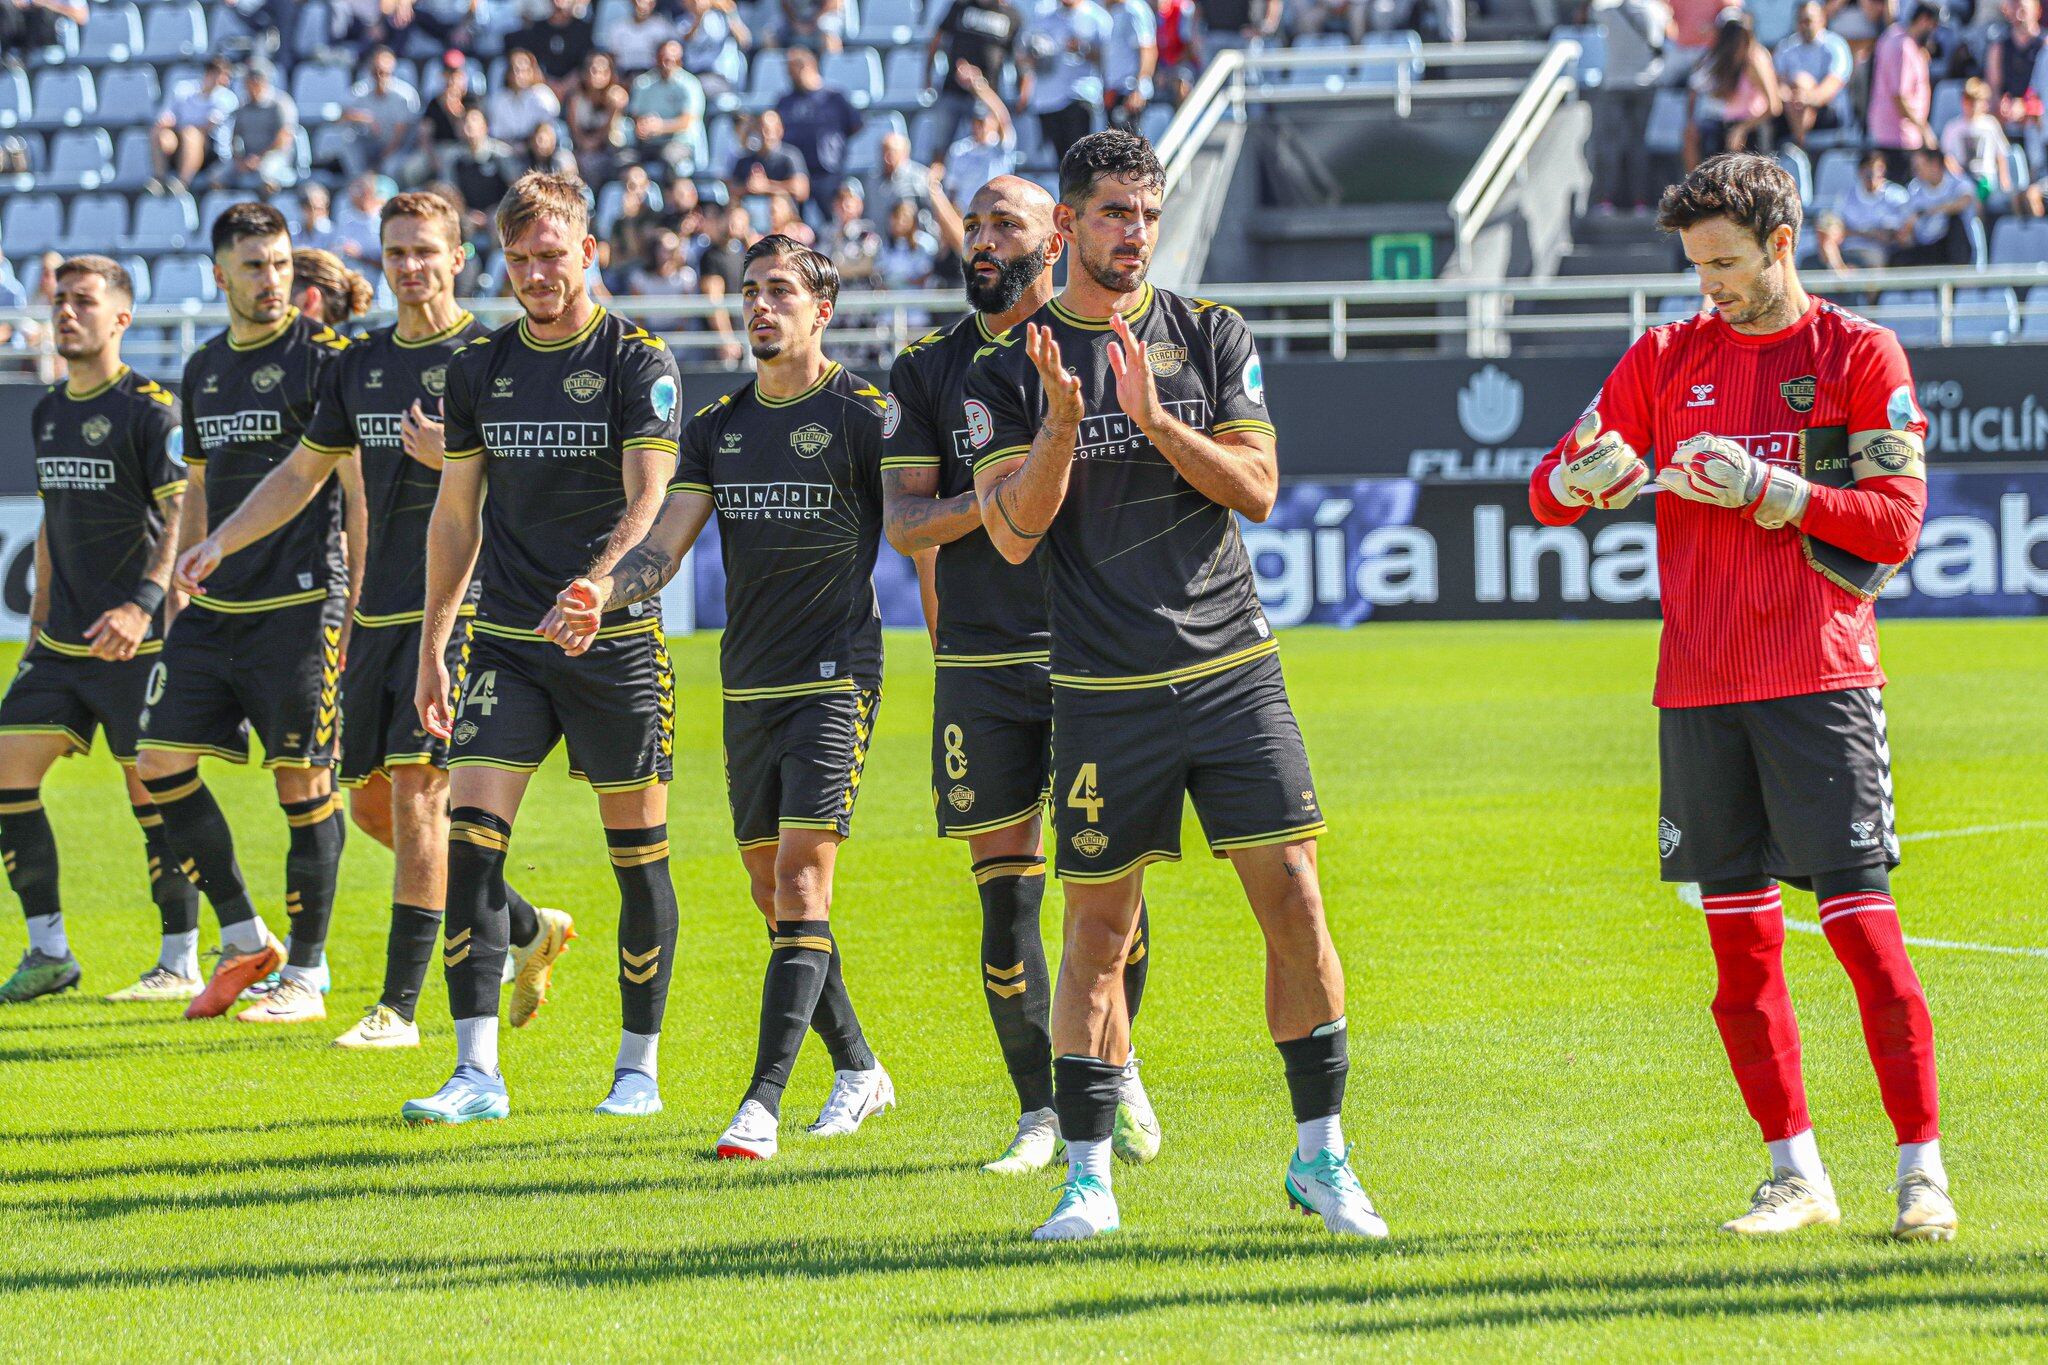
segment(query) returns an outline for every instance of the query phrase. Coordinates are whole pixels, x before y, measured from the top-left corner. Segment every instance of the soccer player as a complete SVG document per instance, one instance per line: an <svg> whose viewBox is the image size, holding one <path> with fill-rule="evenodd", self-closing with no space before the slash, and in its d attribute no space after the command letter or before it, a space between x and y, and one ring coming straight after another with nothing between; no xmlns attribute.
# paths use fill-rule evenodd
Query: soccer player
<svg viewBox="0 0 2048 1365"><path fill-rule="evenodd" d="M1626 506L1656 463L1658 556L1664 620L1654 702L1660 709L1661 811L1657 834L1664 880L1699 883L1719 983L1711 1008L1743 1098L1768 1147L1773 1172L1726 1231L1761 1236L1840 1219L1815 1139L1802 1083L1799 1036L1782 964L1781 882L1814 892L1823 930L1854 985L1881 1096L1898 1141L1896 1238L1947 1241L1958 1226L1941 1159L1930 1012L1903 942L1888 875L1899 860L1873 598L1914 547L1925 506L1924 429L1906 358L1892 332L1807 294L1793 264L1802 206L1792 178L1769 157L1737 153L1709 159L1663 196L1658 226L1676 234L1716 312L1650 330L1628 350L1577 426L1533 472L1530 503L1545 524L1572 524L1590 509Z"/></svg>
<svg viewBox="0 0 2048 1365"><path fill-rule="evenodd" d="M1381 1238L1387 1231L1351 1169L1339 1122L1348 1062L1342 971L1326 926L1316 870L1316 838L1326 827L1235 515L1266 518L1277 495L1276 435L1265 411L1260 363L1245 321L1230 308L1157 290L1144 278L1157 237L1164 172L1147 140L1111 129L1079 139L1062 160L1056 222L1075 254L1063 294L996 342L968 373L963 415L985 530L1003 557L1018 564L1038 553L1048 589L1053 694L1055 835L1066 896L1066 944L1051 1010L1056 1103L1070 1172L1054 1214L1033 1234L1040 1240L1086 1239L1120 1226L1110 1181L1111 1127L1129 1048L1122 970L1135 934L1146 866L1179 857L1183 801L1191 795L1214 853L1231 860L1267 941L1267 1022L1282 1055L1298 1131L1285 1182L1292 1200L1340 1233Z"/></svg>
<svg viewBox="0 0 2048 1365"><path fill-rule="evenodd" d="M1009 564L983 532L967 431L961 423L963 380L976 353L1052 300L1054 264L1063 253L1051 195L1029 179L1001 175L973 195L964 219L970 316L905 348L892 369L882 474L886 532L893 546L916 561L937 662L931 767L939 834L966 840L982 908L982 978L990 1014L1022 1110L1013 1140L984 1170L1019 1174L1051 1163L1061 1135L1052 1102L1051 985L1039 928L1045 869L1040 819L1049 783L1052 698L1043 584L1034 566ZM1141 1162L1157 1154L1161 1132L1131 1056L1122 1082L1112 1141L1116 1154ZM1141 901L1138 932L1124 968L1124 1001L1135 1018L1150 962Z"/></svg>
<svg viewBox="0 0 2048 1365"><path fill-rule="evenodd" d="M758 378L698 412L684 430L680 468L651 532L611 567L569 584L543 628L570 653L583 649L606 612L652 599L673 576L715 509L726 577L727 619L720 650L728 788L736 841L770 937L754 1077L716 1151L721 1158L768 1159L777 1152L781 1098L806 1031L815 1027L833 1060L836 1079L811 1134L850 1135L869 1115L894 1105L894 1085L867 1043L847 991L829 915L837 850L847 836L880 697L882 658L879 615L871 577L880 539L883 394L822 352L840 283L830 259L780 234L763 237L746 253L741 296Z"/></svg>
<svg viewBox="0 0 2048 1365"><path fill-rule="evenodd" d="M152 890L163 928L159 961L134 984L107 997L116 1001L187 1000L201 990L197 947L198 893L165 842L162 819L134 772L137 725L147 676L163 644L165 599L184 490L178 400L121 362L121 341L132 315L132 284L126 269L105 256L69 258L56 268L51 328L69 376L38 401L30 425L44 519L38 534L30 643L0 709L0 858L27 917L30 945L14 974L0 988L0 1002L19 1002L73 988L82 974L66 938L59 895L57 847L40 799L40 781L59 757L88 751L100 725L124 774L132 809L143 830Z"/></svg>
<svg viewBox="0 0 2048 1365"><path fill-rule="evenodd" d="M449 363L444 401L445 461L427 535L425 619L419 643L415 705L424 730L449 742L451 801L443 959L457 1040L455 1073L435 1095L402 1106L409 1121L454 1123L507 1116L510 1104L498 1063L498 992L511 929L504 869L515 817L533 773L563 739L571 767L595 792L621 900L618 935L623 1026L611 1089L596 1112L616 1117L659 1113L657 1051L679 924L665 828L672 745L672 677L658 605L638 603L604 614L588 650L568 659L538 631L561 585L581 574L603 574L647 533L675 467L680 410L678 369L664 342L596 304L584 284L596 252L580 180L530 172L501 199L495 221L520 319L468 344ZM452 701L449 647L479 552L482 581L466 668Z"/></svg>
<svg viewBox="0 0 2048 1365"><path fill-rule="evenodd" d="M187 1007L186 1018L224 1014L240 992L283 964L279 985L237 1017L255 1023L297 1023L325 1018L318 973L332 910L345 829L331 784L338 725L338 667L347 591L339 483L331 481L295 518L223 567L175 621L145 691L137 767L163 818L169 846L180 862L189 861L221 924L222 957L206 987ZM229 328L200 347L187 362L182 387L184 448L192 487L183 510L183 541L193 545L230 516L262 479L297 446L328 368L349 345L344 336L288 304L293 259L286 224L275 208L247 201L225 208L211 227L215 274L229 306ZM260 737L290 831L285 902L291 921L290 959L256 912L243 881L227 823L197 769L203 754L246 763L250 729Z"/></svg>
<svg viewBox="0 0 2048 1365"><path fill-rule="evenodd" d="M350 789L351 820L395 853L394 891L383 994L336 1043L353 1049L417 1046L417 1001L440 931L444 901L447 822L446 744L424 730L413 704L423 609L426 533L443 462L443 424L437 419L451 358L461 346L489 331L455 302L455 280L465 255L459 215L446 198L415 191L387 200L381 215L382 265L399 306L397 323L360 337L330 370L315 413L293 455L270 473L235 513L179 560L180 586L196 587L226 559L296 517L337 472L354 475L367 511L366 559L343 671L340 782ZM514 1028L528 1023L543 1000L553 966L574 927L562 911L535 908L508 885L511 954L517 973L510 1017ZM447 665L459 679L474 607L464 604Z"/></svg>

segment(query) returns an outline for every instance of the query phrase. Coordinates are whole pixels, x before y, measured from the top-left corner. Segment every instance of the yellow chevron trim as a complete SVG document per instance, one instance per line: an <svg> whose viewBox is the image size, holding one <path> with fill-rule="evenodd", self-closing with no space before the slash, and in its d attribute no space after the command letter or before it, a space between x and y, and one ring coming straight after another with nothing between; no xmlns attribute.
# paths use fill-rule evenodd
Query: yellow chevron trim
<svg viewBox="0 0 2048 1365"><path fill-rule="evenodd" d="M138 818L138 823L142 829L151 829L161 827L164 821L160 814L153 813Z"/></svg>
<svg viewBox="0 0 2048 1365"><path fill-rule="evenodd" d="M621 947L620 952L621 958L628 966L637 967L645 966L654 961L659 955L662 947L658 944L637 955Z"/></svg>
<svg viewBox="0 0 2048 1365"><path fill-rule="evenodd" d="M990 864L977 869L973 872L978 885L997 878L1009 876L1028 877L1045 875L1044 859L1019 860Z"/></svg>
<svg viewBox="0 0 2048 1365"><path fill-rule="evenodd" d="M471 952L471 947L466 945L458 951L451 953L444 951L444 966L449 967L459 965L467 959Z"/></svg>
<svg viewBox="0 0 2048 1365"><path fill-rule="evenodd" d="M1024 965L1021 961L1008 969L999 968L991 964L985 964L984 970L986 974L999 980L1013 980L1021 976L1025 969Z"/></svg>
<svg viewBox="0 0 2048 1365"><path fill-rule="evenodd" d="M473 929L465 929L459 933L449 937L444 945L448 949L452 949L466 942L472 937Z"/></svg>
<svg viewBox="0 0 2048 1365"><path fill-rule="evenodd" d="M622 969L621 975L624 980L633 984L645 984L658 972L658 966L651 965L637 972L629 969Z"/></svg>
<svg viewBox="0 0 2048 1365"><path fill-rule="evenodd" d="M1020 981L1009 985L998 985L992 982L985 982L985 989L1000 998L1012 998L1026 992L1028 988L1028 983Z"/></svg>
<svg viewBox="0 0 2048 1365"><path fill-rule="evenodd" d="M451 824L450 839L459 839L477 846L501 852L508 848L509 839L507 835L487 826L468 821L458 821Z"/></svg>

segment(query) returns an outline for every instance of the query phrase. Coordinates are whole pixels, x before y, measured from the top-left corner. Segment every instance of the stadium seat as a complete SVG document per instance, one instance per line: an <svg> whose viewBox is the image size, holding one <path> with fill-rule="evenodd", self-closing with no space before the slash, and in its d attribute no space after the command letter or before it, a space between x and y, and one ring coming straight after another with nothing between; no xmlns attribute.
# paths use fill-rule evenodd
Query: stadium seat
<svg viewBox="0 0 2048 1365"><path fill-rule="evenodd" d="M727 184L721 179L700 177L695 181L700 199L704 203L724 207L729 204L730 196Z"/></svg>
<svg viewBox="0 0 2048 1365"><path fill-rule="evenodd" d="M108 134L100 128L64 130L51 139L48 168L38 177L38 184L44 188L96 190L111 178L113 149Z"/></svg>
<svg viewBox="0 0 2048 1365"><path fill-rule="evenodd" d="M936 64L936 59L928 59L922 47L901 47L889 52L884 61L884 95L880 105L888 109L909 110L921 107Z"/></svg>
<svg viewBox="0 0 2048 1365"><path fill-rule="evenodd" d="M130 209L126 197L118 193L100 191L79 195L71 202L68 221L67 246L74 250L90 249L105 252L127 237L129 227Z"/></svg>
<svg viewBox="0 0 2048 1365"><path fill-rule="evenodd" d="M129 234L123 245L129 250L153 254L183 251L201 242L197 210L190 196L180 190L169 194L141 196L137 201Z"/></svg>
<svg viewBox="0 0 2048 1365"><path fill-rule="evenodd" d="M202 234L209 232L212 224L229 206L252 198L252 192L220 188L216 188L206 192L198 201L197 212L197 223ZM340 197L337 192L336 199L337 204Z"/></svg>
<svg viewBox="0 0 2048 1365"><path fill-rule="evenodd" d="M749 112L757 113L773 106L779 97L791 88L786 62L780 52L757 54L751 66L749 87L742 106Z"/></svg>
<svg viewBox="0 0 2048 1365"><path fill-rule="evenodd" d="M1561 26L1551 32L1552 41L1567 40L1577 43L1581 52L1574 65L1573 74L1581 87L1587 89L1596 88L1602 84L1607 53L1605 32L1596 25Z"/></svg>
<svg viewBox="0 0 2048 1365"><path fill-rule="evenodd" d="M82 66L38 69L33 84L33 114L22 122L27 126L45 128L77 127L86 124L97 108L96 89L91 72Z"/></svg>
<svg viewBox="0 0 2048 1365"><path fill-rule="evenodd" d="M32 193L10 195L0 213L0 238L11 258L19 262L59 246L63 238L62 203L54 193Z"/></svg>
<svg viewBox="0 0 2048 1365"><path fill-rule="evenodd" d="M901 113L887 112L869 116L860 132L849 141L845 156L845 164L849 173L865 176L880 165L880 148L883 140L892 133L908 133L905 121Z"/></svg>
<svg viewBox="0 0 2048 1365"><path fill-rule="evenodd" d="M1857 182L1856 167L1862 153L1856 149L1838 148L1822 153L1815 173L1810 204L1817 209L1837 204L1853 190Z"/></svg>
<svg viewBox="0 0 2048 1365"><path fill-rule="evenodd" d="M859 41L885 47L896 46L911 43L923 25L918 0L868 0L858 35ZM942 7L947 0L935 0Z"/></svg>
<svg viewBox="0 0 2048 1365"><path fill-rule="evenodd" d="M80 36L77 60L95 64L123 63L142 53L144 38L141 16L134 5L124 0L102 0L91 7L87 22Z"/></svg>
<svg viewBox="0 0 2048 1365"><path fill-rule="evenodd" d="M145 60L159 64L198 57L207 51L207 28L204 9L192 3L155 4L143 13L144 37L142 56Z"/></svg>
<svg viewBox="0 0 2048 1365"><path fill-rule="evenodd" d="M1867 311L1871 319L1891 328L1904 345L1938 345L1940 333L1938 295L1932 290L1893 290L1880 293L1876 306Z"/></svg>
<svg viewBox="0 0 2048 1365"><path fill-rule="evenodd" d="M1802 202L1812 202L1814 198L1814 187L1812 166L1805 152L1796 145L1786 144L1775 153L1775 159L1792 176Z"/></svg>
<svg viewBox="0 0 2048 1365"><path fill-rule="evenodd" d="M99 86L98 125L109 130L154 123L162 103L156 73L150 66L134 65L110 69L103 74Z"/></svg>
<svg viewBox="0 0 2048 1365"><path fill-rule="evenodd" d="M1947 129L1949 123L1960 115L1962 104L1962 89L1964 82L1960 80L1945 80L1936 85L1933 91L1929 123L1938 136Z"/></svg>
<svg viewBox="0 0 2048 1365"><path fill-rule="evenodd" d="M1683 321L1697 315L1705 309L1705 302L1702 295L1696 293L1665 296L1658 302L1654 320L1657 324Z"/></svg>
<svg viewBox="0 0 2048 1365"><path fill-rule="evenodd" d="M1411 84L1422 80L1424 67L1421 38L1415 31L1367 33L1363 45L1369 55L1359 65L1356 83L1362 87L1392 89L1404 80Z"/></svg>
<svg viewBox="0 0 2048 1365"><path fill-rule="evenodd" d="M340 167L345 166L348 148L355 142L356 132L350 124L328 123L313 129L310 144L310 157L314 165Z"/></svg>
<svg viewBox="0 0 2048 1365"><path fill-rule="evenodd" d="M1174 106L1158 102L1147 105L1140 118L1139 133L1150 141L1156 144L1163 138L1177 111Z"/></svg>
<svg viewBox="0 0 2048 1365"><path fill-rule="evenodd" d="M881 98L884 90L881 58L873 48L859 47L825 54L822 65L822 75L827 84L842 88L856 107L864 109Z"/></svg>
<svg viewBox="0 0 2048 1365"><path fill-rule="evenodd" d="M597 194L593 219L594 229L599 236L608 236L621 214L624 201L624 187L620 181L614 180L603 185ZM644 198L645 207L658 213L662 207L662 190L651 182Z"/></svg>
<svg viewBox="0 0 2048 1365"><path fill-rule="evenodd" d="M1965 289L1956 291L1951 336L1955 343L2004 344L2016 329L2017 297L2012 289Z"/></svg>
<svg viewBox="0 0 2048 1365"><path fill-rule="evenodd" d="M1989 255L1991 263L1998 265L2048 263L2048 220L2032 220L2008 217L1998 221L1992 230Z"/></svg>
<svg viewBox="0 0 2048 1365"><path fill-rule="evenodd" d="M127 255L119 258L120 262L130 274L135 303L148 303L152 297L152 278L148 262L145 258L137 255Z"/></svg>
<svg viewBox="0 0 2048 1365"><path fill-rule="evenodd" d="M1340 64L1308 64L1287 68L1280 74L1279 83L1291 87L1323 88L1333 92L1342 90L1352 75L1352 69ZM1342 34L1320 33L1304 35L1297 40L1293 50L1298 52L1347 49L1350 45L1347 38ZM1391 84L1395 79L1384 66L1380 71L1381 83Z"/></svg>
<svg viewBox="0 0 2048 1365"><path fill-rule="evenodd" d="M110 188L126 191L135 191L145 188L154 176L154 163L151 129L144 127L132 127L123 131L117 140Z"/></svg>
<svg viewBox="0 0 2048 1365"><path fill-rule="evenodd" d="M2017 188L2029 184L2031 179L2028 156L2024 146L2019 143L2009 143L2007 150L2007 163L2013 186Z"/></svg>
<svg viewBox="0 0 2048 1365"><path fill-rule="evenodd" d="M1983 219L1980 215L1973 214L1965 220L1966 232L1971 245L1971 266L1980 271L1989 265L1989 252L1987 235Z"/></svg>
<svg viewBox="0 0 2048 1365"><path fill-rule="evenodd" d="M18 66L0 64L0 129L11 129L25 122L32 108L29 83L24 72Z"/></svg>
<svg viewBox="0 0 2048 1365"><path fill-rule="evenodd" d="M206 257L198 255L174 255L159 258L154 265L154 301L160 304L194 304L212 302L217 296L212 264Z"/></svg>
<svg viewBox="0 0 2048 1365"><path fill-rule="evenodd" d="M2031 342L2048 342L2048 289L2036 288L2025 303L2022 313L2020 339Z"/></svg>
<svg viewBox="0 0 2048 1365"><path fill-rule="evenodd" d="M349 96L352 84L348 67L319 62L302 62L293 71L291 95L303 122L332 122L339 118L342 104Z"/></svg>
<svg viewBox="0 0 2048 1365"><path fill-rule="evenodd" d="M294 44L302 59L320 59L334 43L335 35L332 10L327 4L313 3L301 7L294 24Z"/></svg>
<svg viewBox="0 0 2048 1365"><path fill-rule="evenodd" d="M741 149L734 119L730 117L718 117L709 121L708 150L711 170L722 177L730 173Z"/></svg>

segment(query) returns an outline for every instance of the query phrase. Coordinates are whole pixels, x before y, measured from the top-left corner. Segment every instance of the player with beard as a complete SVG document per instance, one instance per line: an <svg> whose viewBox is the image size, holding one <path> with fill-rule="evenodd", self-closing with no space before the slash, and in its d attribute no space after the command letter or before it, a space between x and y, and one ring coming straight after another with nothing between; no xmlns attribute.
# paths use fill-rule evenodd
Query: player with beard
<svg viewBox="0 0 2048 1365"><path fill-rule="evenodd" d="M1060 1125L1052 1105L1051 986L1039 924L1045 879L1040 820L1049 785L1052 699L1043 583L1035 566L1009 564L983 532L967 432L960 420L965 375L977 353L1000 345L1007 331L1051 301L1054 266L1065 246L1053 224L1054 198L1031 180L1001 175L973 195L964 218L969 316L906 347L892 368L882 473L886 535L897 549L915 560L936 658L932 753L933 790L939 834L966 840L982 909L981 960L986 1001L1022 1113L1009 1148L982 1169L1015 1174L1040 1169L1057 1155ZM1112 1141L1117 1154L1139 1162L1157 1155L1161 1133L1132 1056L1125 1067ZM1138 935L1124 969L1124 999L1135 1019L1150 962L1146 908L1140 903Z"/></svg>
<svg viewBox="0 0 2048 1365"><path fill-rule="evenodd" d="M1048 586L1053 694L1055 827L1066 898L1066 942L1052 1008L1055 1098L1070 1170L1056 1211L1033 1235L1040 1240L1088 1239L1119 1227L1109 1165L1114 1110L1130 1046L1121 972L1135 932L1147 865L1179 859L1183 803L1191 796L1214 854L1231 860L1266 939L1267 1023L1282 1055L1298 1131L1285 1178L1290 1199L1340 1234L1383 1238L1387 1230L1351 1170L1339 1120L1348 1066L1342 971L1323 916L1315 849L1325 823L1235 516L1264 520L1277 497L1276 435L1266 413L1259 360L1245 321L1231 308L1158 290L1144 278L1158 234L1163 173L1149 142L1113 129L1080 139L1063 158L1056 224L1077 255L1064 292L970 369L963 412L985 530L1012 564L1038 555Z"/></svg>
<svg viewBox="0 0 2048 1365"><path fill-rule="evenodd" d="M246 1023L297 1023L325 1018L319 968L332 911L344 829L330 774L338 736L338 669L347 593L339 482L331 479L299 514L220 570L175 621L146 690L137 763L139 774L158 805L172 851L194 874L221 922L222 957L205 989L187 1006L188 1019L225 1013L240 992L282 965L281 982L238 1017ZM327 369L349 345L339 332L291 307L292 249L283 216L252 201L225 208L212 227L216 279L228 300L229 329L204 344L187 362L183 382L184 446L192 489L184 507L182 540L196 545L209 527L224 522L272 469L290 455L310 419ZM285 901L292 928L289 958L257 914L242 879L227 822L196 768L204 754L246 763L250 729L260 737L289 829Z"/></svg>
<svg viewBox="0 0 2048 1365"><path fill-rule="evenodd" d="M63 928L55 838L40 800L40 782L58 758L90 750L94 734L104 724L110 751L123 769L131 806L142 829L163 937L159 960L138 982L107 997L119 1001L183 1000L199 993L197 892L164 840L162 819L134 772L137 725L149 672L162 647L167 586L184 490L178 403L172 393L122 363L121 342L133 312L132 284L124 267L104 256L78 256L56 267L51 329L69 375L39 400L30 425L44 519L38 533L30 642L0 709L0 859L26 914L31 943L14 974L0 988L0 1003L15 1003L73 988L82 975Z"/></svg>
<svg viewBox="0 0 2048 1365"><path fill-rule="evenodd" d="M595 303L585 285L598 246L588 230L587 187L572 177L529 172L497 206L496 228L521 317L457 351L446 375L444 461L427 535L426 570L414 703L423 730L449 743L450 814L443 957L458 1046L453 1076L436 1094L404 1103L407 1120L452 1124L507 1117L510 1102L498 1062L498 993L512 933L505 870L513 824L535 770L566 740L570 771L593 788L620 897L618 976L623 1024L610 1092L596 1108L601 1116L642 1117L661 1112L657 1058L678 926L665 823L672 758L673 679L658 604L636 602L595 621L588 650L567 658L541 632L561 585L581 575L603 574L648 531L675 467L681 386L673 357L663 341ZM475 569L484 582L471 625L472 647L457 690L448 656Z"/></svg>
<svg viewBox="0 0 2048 1365"><path fill-rule="evenodd" d="M465 253L458 214L444 198L414 191L387 200L381 216L382 261L399 309L396 323L358 338L328 375L318 408L298 447L222 525L178 561L179 586L196 589L223 561L291 520L338 471L366 516L363 582L354 606L342 681L343 730L340 781L349 789L352 822L395 852L393 903L383 994L336 1043L349 1049L417 1046L416 1004L440 929L444 901L448 808L445 743L423 730L413 704L423 609L426 535L443 460L443 427L438 417L449 361L464 344L489 332L455 301L455 280ZM531 1020L574 927L562 911L535 908L508 885L511 955L516 974L510 1021L518 1028ZM450 647L449 670L460 679L475 607L466 604Z"/></svg>
<svg viewBox="0 0 2048 1365"><path fill-rule="evenodd" d="M584 650L607 609L649 600L671 579L715 510L726 579L727 620L720 647L726 765L735 839L771 940L752 1083L716 1148L720 1157L767 1160L778 1152L780 1102L806 1031L816 1029L835 1064L834 1086L810 1134L821 1137L851 1135L867 1117L894 1104L893 1082L865 1040L846 988L830 916L836 853L848 834L880 695L883 650L872 573L880 539L883 394L823 354L840 280L830 259L781 235L769 235L748 250L741 292L758 378L698 412L684 430L680 467L653 529L609 571L578 580L562 592L545 628L571 654Z"/></svg>

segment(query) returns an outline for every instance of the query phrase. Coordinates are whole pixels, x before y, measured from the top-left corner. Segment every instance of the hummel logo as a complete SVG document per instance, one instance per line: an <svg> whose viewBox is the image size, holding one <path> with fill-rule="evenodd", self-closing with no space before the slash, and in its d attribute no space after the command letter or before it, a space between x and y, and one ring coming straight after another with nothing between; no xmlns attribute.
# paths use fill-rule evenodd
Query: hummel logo
<svg viewBox="0 0 2048 1365"><path fill-rule="evenodd" d="M1686 403L1686 407L1700 407L1713 406L1715 402L1713 384L1696 384L1691 387L1692 398Z"/></svg>

